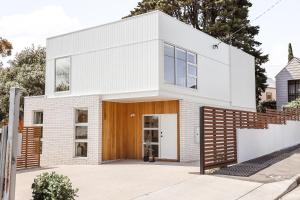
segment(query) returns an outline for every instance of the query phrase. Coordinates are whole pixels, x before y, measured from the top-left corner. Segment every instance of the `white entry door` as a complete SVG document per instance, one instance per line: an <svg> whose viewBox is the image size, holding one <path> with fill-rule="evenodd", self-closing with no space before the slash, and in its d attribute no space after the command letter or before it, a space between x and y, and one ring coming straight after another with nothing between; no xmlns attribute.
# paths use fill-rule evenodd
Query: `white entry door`
<svg viewBox="0 0 300 200"><path fill-rule="evenodd" d="M143 149L144 155L147 155L148 149L151 149L152 153L155 157L159 157L161 159L172 159L177 160L177 114L157 114L155 115L144 115L143 124Z"/></svg>
<svg viewBox="0 0 300 200"><path fill-rule="evenodd" d="M177 114L161 114L160 117L160 158L163 159L177 159Z"/></svg>

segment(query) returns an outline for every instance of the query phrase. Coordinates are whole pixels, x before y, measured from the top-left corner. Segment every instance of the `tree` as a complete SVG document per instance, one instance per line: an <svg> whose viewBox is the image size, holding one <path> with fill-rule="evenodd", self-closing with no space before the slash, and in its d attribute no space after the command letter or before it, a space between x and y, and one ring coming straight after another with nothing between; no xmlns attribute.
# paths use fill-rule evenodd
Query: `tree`
<svg viewBox="0 0 300 200"><path fill-rule="evenodd" d="M256 94L256 101L258 105L262 91L263 93L267 86L266 82L267 78L265 74L265 69L260 66L268 61L268 55L264 55L260 49L261 43L255 40L255 36L259 33L259 26L252 26L248 17L249 9L252 5L249 0L142 0L130 13L127 17L136 15L154 10L160 10L186 23L191 25L195 28L211 35L221 40L226 43L230 43L234 46L239 48L255 57Z"/></svg>
<svg viewBox="0 0 300 200"><path fill-rule="evenodd" d="M45 48L41 47L36 48L33 46L29 48L26 48L16 55L15 59L10 62L10 66L6 68L1 68L0 73L0 114L3 118L7 118L8 114L9 104L9 91L11 87L20 87L22 91L21 106L21 112L23 109L23 97L26 96L43 95L45 86L45 71L46 55Z"/></svg>
<svg viewBox="0 0 300 200"><path fill-rule="evenodd" d="M288 48L288 62L289 62L294 58L293 51L291 43L289 43Z"/></svg>
<svg viewBox="0 0 300 200"><path fill-rule="evenodd" d="M12 48L13 48L11 43L7 40L2 38L1 36L0 39L0 57L4 57L12 55L11 54ZM0 60L0 68L3 64Z"/></svg>

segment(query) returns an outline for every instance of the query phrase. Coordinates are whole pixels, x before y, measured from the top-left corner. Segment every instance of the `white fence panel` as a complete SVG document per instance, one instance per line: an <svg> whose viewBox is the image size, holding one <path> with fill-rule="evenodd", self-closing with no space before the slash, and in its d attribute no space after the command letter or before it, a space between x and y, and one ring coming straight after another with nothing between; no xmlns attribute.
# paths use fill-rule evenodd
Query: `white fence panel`
<svg viewBox="0 0 300 200"><path fill-rule="evenodd" d="M299 144L300 144L300 121L287 121L286 125L282 125L270 124L268 129L237 129L237 147L238 163L239 163L259 157L273 152Z"/></svg>

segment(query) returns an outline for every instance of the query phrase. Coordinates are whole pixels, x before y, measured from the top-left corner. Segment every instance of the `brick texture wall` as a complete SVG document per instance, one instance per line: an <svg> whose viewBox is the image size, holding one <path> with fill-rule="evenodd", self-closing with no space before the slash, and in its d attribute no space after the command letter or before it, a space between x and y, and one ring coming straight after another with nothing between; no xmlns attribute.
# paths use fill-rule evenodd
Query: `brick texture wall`
<svg viewBox="0 0 300 200"><path fill-rule="evenodd" d="M43 152L41 156L41 165L44 166L67 164L97 164L101 163L101 150L102 136L101 132L102 128L101 118L102 116L101 101L99 96L62 97L54 98L46 98L42 97L33 97L25 98L24 126L31 126L33 123L33 111L38 110L42 110L44 114L43 133ZM74 139L75 121L75 108L88 108L88 154L87 158L74 158L75 146Z"/></svg>
<svg viewBox="0 0 300 200"><path fill-rule="evenodd" d="M180 161L183 162L197 161L200 160L200 145L196 139L195 134L195 132L199 131L199 120L200 116L199 111L201 104L188 101L184 100L180 100Z"/></svg>

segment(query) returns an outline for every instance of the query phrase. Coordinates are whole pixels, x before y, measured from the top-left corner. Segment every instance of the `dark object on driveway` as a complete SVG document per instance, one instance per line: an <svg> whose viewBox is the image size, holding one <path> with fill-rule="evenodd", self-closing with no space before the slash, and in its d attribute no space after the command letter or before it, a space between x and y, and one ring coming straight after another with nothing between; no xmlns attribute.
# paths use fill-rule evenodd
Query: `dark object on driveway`
<svg viewBox="0 0 300 200"><path fill-rule="evenodd" d="M245 162L217 170L213 174L219 175L240 176L244 177L248 177L278 162L287 158L293 154L296 150L300 149L300 144L278 151L274 152L270 154L253 159Z"/></svg>
<svg viewBox="0 0 300 200"><path fill-rule="evenodd" d="M149 156L144 156L143 158L144 162L148 162L149 160Z"/></svg>

